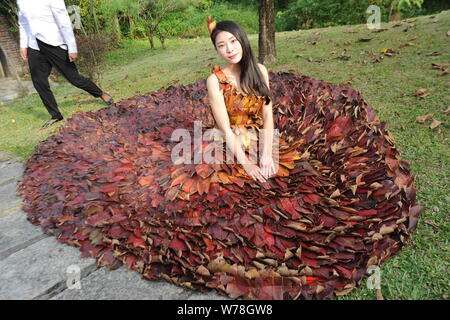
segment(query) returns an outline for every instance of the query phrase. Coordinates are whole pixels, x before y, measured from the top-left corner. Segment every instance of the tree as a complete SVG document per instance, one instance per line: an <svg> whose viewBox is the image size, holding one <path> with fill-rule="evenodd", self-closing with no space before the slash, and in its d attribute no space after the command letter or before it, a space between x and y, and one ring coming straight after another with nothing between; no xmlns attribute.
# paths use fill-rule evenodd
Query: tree
<svg viewBox="0 0 450 320"><path fill-rule="evenodd" d="M112 32L114 35L114 37L119 43L122 38L122 33L120 25L121 22L129 26L129 34L130 38L134 38L136 34L136 23L139 17L140 9L140 5L138 1L132 0L110 0L106 1L103 1L101 8L105 15L110 18L109 22L112 27Z"/></svg>
<svg viewBox="0 0 450 320"><path fill-rule="evenodd" d="M275 31L275 23L274 4L274 0L260 0L259 17L259 55L258 59L261 64L270 63L276 61Z"/></svg>
<svg viewBox="0 0 450 320"><path fill-rule="evenodd" d="M388 0L386 4L390 7L389 12L389 16L388 21L396 20L400 18L401 18L401 11L406 8L409 8L413 6L421 7L424 1L425 0ZM384 3L386 3L386 0L376 0L375 3L379 4Z"/></svg>
<svg viewBox="0 0 450 320"><path fill-rule="evenodd" d="M153 38L156 36L160 41L164 50L165 47L164 43L165 35L160 28L160 24L165 14L175 9L178 1L172 0L164 0L160 1L154 0L139 0L140 4L141 4L140 15L146 27L147 32L147 36L150 44L151 49L154 49L154 45Z"/></svg>

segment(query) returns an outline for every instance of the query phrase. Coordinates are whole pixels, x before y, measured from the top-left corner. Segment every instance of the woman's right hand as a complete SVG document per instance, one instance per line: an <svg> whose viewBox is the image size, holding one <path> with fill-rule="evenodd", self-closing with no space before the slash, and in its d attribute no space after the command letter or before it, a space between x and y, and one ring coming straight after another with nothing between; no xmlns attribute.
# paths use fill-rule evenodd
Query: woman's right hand
<svg viewBox="0 0 450 320"><path fill-rule="evenodd" d="M253 164L244 164L242 165L247 174L249 175L255 180L257 180L261 182L262 183L266 182L266 180L263 175L262 172L261 168L257 165Z"/></svg>

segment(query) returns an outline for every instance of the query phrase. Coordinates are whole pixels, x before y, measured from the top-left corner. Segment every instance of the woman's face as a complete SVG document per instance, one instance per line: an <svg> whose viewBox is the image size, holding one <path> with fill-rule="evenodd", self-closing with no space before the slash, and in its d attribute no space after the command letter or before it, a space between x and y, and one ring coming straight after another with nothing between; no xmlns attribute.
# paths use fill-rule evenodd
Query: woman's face
<svg viewBox="0 0 450 320"><path fill-rule="evenodd" d="M226 31L222 31L217 34L215 41L216 45L216 49L219 55L229 64L235 64L239 62L242 58L243 51L240 43L237 39L232 33Z"/></svg>

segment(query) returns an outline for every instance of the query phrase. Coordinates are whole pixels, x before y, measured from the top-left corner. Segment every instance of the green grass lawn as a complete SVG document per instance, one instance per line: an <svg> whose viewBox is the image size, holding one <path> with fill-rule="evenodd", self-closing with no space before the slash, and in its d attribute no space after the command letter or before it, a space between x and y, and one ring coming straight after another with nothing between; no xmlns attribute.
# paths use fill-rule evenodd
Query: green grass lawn
<svg viewBox="0 0 450 320"><path fill-rule="evenodd" d="M266 65L270 70L294 72L335 83L348 83L360 92L367 103L375 108L377 114L394 136L402 158L409 160L417 191L417 203L426 207L412 236L412 242L397 255L381 266L381 286L384 299L448 299L449 289L449 194L449 115L443 112L450 106L450 74L438 76L441 70L432 69L432 63L450 63L450 36L446 35L450 28L450 11L445 11L432 17L428 16L419 17L413 22L394 27L394 23L383 23L384 32L373 32L364 25L346 26L277 33L276 38L278 62ZM191 39L170 39L166 41L167 49L162 50L157 42L157 49L150 51L148 41L127 41L118 49L109 53L101 86L112 94L116 101L138 94L144 94L170 85L187 84L209 75L213 64L225 65L216 53L209 38ZM37 94L0 105L0 151L8 152L25 159L33 153L34 147L58 130L64 122L40 131L40 127L49 117ZM54 90L60 109L67 120L76 112L94 111L106 107L102 102L63 81ZM364 280L360 287L340 299L376 299L376 291L368 289ZM434 118L418 124L416 117L432 113ZM426 88L428 96L421 98L412 95L420 88ZM250 34L250 40L256 54L258 34ZM393 56L383 56L381 51L384 47L394 50ZM430 129L432 119L442 122L436 129ZM370 41L358 42L362 38L371 38ZM426 55L433 52L440 55ZM354 33L347 32L350 27ZM408 43L414 45L401 46Z"/></svg>

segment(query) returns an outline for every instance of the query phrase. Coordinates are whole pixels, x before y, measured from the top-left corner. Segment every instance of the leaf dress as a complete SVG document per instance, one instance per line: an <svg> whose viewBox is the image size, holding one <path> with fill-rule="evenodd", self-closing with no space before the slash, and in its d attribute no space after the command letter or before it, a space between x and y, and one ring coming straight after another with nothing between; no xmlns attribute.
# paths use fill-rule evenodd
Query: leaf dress
<svg viewBox="0 0 450 320"><path fill-rule="evenodd" d="M269 72L273 101L274 126L279 132L278 171L264 183L253 180L238 163L207 163L194 160L211 146L223 145L223 139L207 136L206 131L217 128L209 104L205 79L186 85L171 86L143 95L138 95L98 111L74 114L59 132L40 144L28 161L18 192L24 199L23 210L28 213L28 220L65 243L79 247L83 257L94 257L99 265L115 269L123 265L142 274L145 279L164 279L175 284L202 291L216 290L218 294L245 299L327 299L350 292L362 282L369 266L379 266L401 249L416 226L423 207L414 203L416 195L407 161L401 159L391 136L369 105L351 88L287 72ZM248 154L263 125L262 110L265 97L239 92L217 65L212 70L218 78L232 129ZM184 146L190 146L193 151L173 160L173 151L181 141L172 139L175 129L183 129L191 138L183 139ZM214 156L227 155L224 149Z"/></svg>

